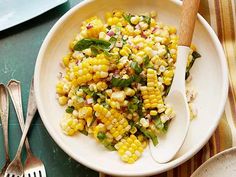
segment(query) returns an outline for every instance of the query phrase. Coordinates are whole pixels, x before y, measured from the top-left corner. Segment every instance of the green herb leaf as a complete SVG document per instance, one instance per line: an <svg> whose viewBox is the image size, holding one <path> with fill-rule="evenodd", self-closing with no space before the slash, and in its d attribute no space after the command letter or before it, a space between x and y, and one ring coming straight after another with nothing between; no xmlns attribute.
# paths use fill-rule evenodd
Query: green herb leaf
<svg viewBox="0 0 236 177"><path fill-rule="evenodd" d="M111 151L115 151L116 150L114 146L111 142L109 142L105 139L100 142L107 148L107 149Z"/></svg>
<svg viewBox="0 0 236 177"><path fill-rule="evenodd" d="M82 131L79 132L85 135L88 136L88 132L86 130L82 130Z"/></svg>
<svg viewBox="0 0 236 177"><path fill-rule="evenodd" d="M143 134L143 135L152 140L154 146L156 146L158 144L158 140L156 135L155 134L155 133L150 130L145 129L144 127L138 126L137 127Z"/></svg>
<svg viewBox="0 0 236 177"><path fill-rule="evenodd" d="M161 130L162 129L164 128L164 124L161 120L159 116L158 119L157 117L154 121L155 125L156 128Z"/></svg>
<svg viewBox="0 0 236 177"><path fill-rule="evenodd" d="M170 85L166 87L165 96L167 96L170 90L171 86L172 85ZM186 74L187 74L187 73L186 72Z"/></svg>
<svg viewBox="0 0 236 177"><path fill-rule="evenodd" d="M139 75L134 75L133 77L133 81L137 83L139 83L143 85L147 85L147 81L146 78L144 78Z"/></svg>
<svg viewBox="0 0 236 177"><path fill-rule="evenodd" d="M149 26L150 28L151 18L152 17L146 16L142 16L143 18L143 22L147 23Z"/></svg>
<svg viewBox="0 0 236 177"><path fill-rule="evenodd" d="M117 38L113 37L112 36L109 40L109 41L111 44L115 44L117 40Z"/></svg>
<svg viewBox="0 0 236 177"><path fill-rule="evenodd" d="M66 109L67 114L68 113L72 113L74 110L74 106L68 106Z"/></svg>
<svg viewBox="0 0 236 177"><path fill-rule="evenodd" d="M133 15L129 14L123 14L123 18L131 25L135 25L131 23L131 19Z"/></svg>
<svg viewBox="0 0 236 177"><path fill-rule="evenodd" d="M186 68L186 72L185 79L187 79L188 78L190 74L190 70L192 67L196 59L201 57L201 56L198 52L194 51L192 54L193 58L190 62L189 66Z"/></svg>
<svg viewBox="0 0 236 177"><path fill-rule="evenodd" d="M116 151L115 146L114 148L114 144L113 146L110 142L110 144L108 144L105 146L108 150L112 151Z"/></svg>
<svg viewBox="0 0 236 177"><path fill-rule="evenodd" d="M161 121L160 117L158 117L154 120L154 124L155 126L160 132L165 133L167 132L168 126L168 121L164 123Z"/></svg>
<svg viewBox="0 0 236 177"><path fill-rule="evenodd" d="M133 120L129 120L128 122L132 129L133 126L135 126L135 122Z"/></svg>
<svg viewBox="0 0 236 177"><path fill-rule="evenodd" d="M146 68L154 69L154 65L150 62L146 65Z"/></svg>
<svg viewBox="0 0 236 177"><path fill-rule="evenodd" d="M115 78L113 77L111 80L111 85L114 87L119 87L123 88L124 87L128 87L132 84L133 80L133 77L127 78L129 79Z"/></svg>
<svg viewBox="0 0 236 177"><path fill-rule="evenodd" d="M104 40L94 39L84 38L86 39L83 39L77 42L74 47L74 50L81 51L85 49L90 48L92 46L97 46L103 49L108 49L111 44L110 42Z"/></svg>
<svg viewBox="0 0 236 177"><path fill-rule="evenodd" d="M97 47L92 45L90 48L91 48L92 55L95 56L100 53L100 49Z"/></svg>
<svg viewBox="0 0 236 177"><path fill-rule="evenodd" d="M194 51L192 54L193 58L196 59L201 57L201 56L198 52Z"/></svg>
<svg viewBox="0 0 236 177"><path fill-rule="evenodd" d="M129 112L133 113L137 111L139 107L140 100L135 96L129 101L128 106L128 108Z"/></svg>
<svg viewBox="0 0 236 177"><path fill-rule="evenodd" d="M148 65L150 61L149 57L147 56L145 56L143 60L143 64L145 67L148 66Z"/></svg>
<svg viewBox="0 0 236 177"><path fill-rule="evenodd" d="M88 95L92 96L93 94L93 92L86 86L81 86L80 89L82 89L84 93L86 93Z"/></svg>
<svg viewBox="0 0 236 177"><path fill-rule="evenodd" d="M138 62L131 62L130 67L131 65L132 70L133 68L136 74L140 74L142 72L142 68L139 66Z"/></svg>
<svg viewBox="0 0 236 177"><path fill-rule="evenodd" d="M125 87L129 87L133 82L142 83L140 84L144 84L147 82L144 80L145 79L137 75L134 75L132 76L131 77L127 79L117 78L113 77L111 80L111 86L116 87L124 88Z"/></svg>
<svg viewBox="0 0 236 177"><path fill-rule="evenodd" d="M95 115L95 111L93 114L93 118L89 126L90 128L96 120L97 118Z"/></svg>
<svg viewBox="0 0 236 177"><path fill-rule="evenodd" d="M106 134L103 132L98 132L97 137L100 141L106 139Z"/></svg>

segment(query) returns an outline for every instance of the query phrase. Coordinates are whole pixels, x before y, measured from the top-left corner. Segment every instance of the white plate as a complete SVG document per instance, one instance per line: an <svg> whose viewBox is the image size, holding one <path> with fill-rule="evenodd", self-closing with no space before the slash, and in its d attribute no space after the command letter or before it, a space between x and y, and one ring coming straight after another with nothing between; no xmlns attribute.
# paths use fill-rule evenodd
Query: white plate
<svg viewBox="0 0 236 177"><path fill-rule="evenodd" d="M63 3L67 1L67 0L17 0L1 0L0 3L0 31L4 30L21 23L39 15Z"/></svg>
<svg viewBox="0 0 236 177"><path fill-rule="evenodd" d="M64 109L58 105L55 92L55 86L58 80L57 75L62 69L59 64L63 56L65 56L69 50L68 45L78 32L82 21L92 16L97 15L103 17L105 12L115 9L122 9L129 12L138 13L146 12L156 10L161 21L167 24L178 25L181 10L180 5L180 1L147 0L108 0L89 0L79 4L66 13L54 26L48 34L41 47L37 60L35 70L35 90L38 108L45 126L52 137L59 146L69 155L79 162L95 170L104 172L109 174L126 176L149 175L164 172L181 164L190 158L200 150L209 139L217 126L224 107L227 95L228 84L226 59L221 45L217 37L214 32L203 18L199 14L193 40L203 58L197 60L191 71L193 78L192 85L198 92L198 96L196 100L196 105L198 109L198 118L192 121L190 127L186 140L180 151L174 160L165 164L157 164L151 157L147 148L141 158L135 163L131 165L123 163L119 158L116 152L109 152L92 138L81 135L70 137L64 135L60 130L59 122L63 114Z"/></svg>
<svg viewBox="0 0 236 177"><path fill-rule="evenodd" d="M236 147L233 148L229 149L228 149L214 156L208 160L195 171L191 176L192 177L236 177Z"/></svg>

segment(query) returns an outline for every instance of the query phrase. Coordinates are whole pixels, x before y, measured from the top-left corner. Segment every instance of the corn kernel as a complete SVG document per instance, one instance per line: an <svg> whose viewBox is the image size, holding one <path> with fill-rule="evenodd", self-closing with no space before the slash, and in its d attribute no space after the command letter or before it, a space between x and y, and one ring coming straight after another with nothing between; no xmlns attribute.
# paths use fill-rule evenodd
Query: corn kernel
<svg viewBox="0 0 236 177"><path fill-rule="evenodd" d="M59 104L63 106L67 104L68 100L69 99L65 96L61 96L60 98L59 96L58 102L59 100Z"/></svg>
<svg viewBox="0 0 236 177"><path fill-rule="evenodd" d="M151 110L150 113L151 116L156 116L157 115L157 111L153 110Z"/></svg>

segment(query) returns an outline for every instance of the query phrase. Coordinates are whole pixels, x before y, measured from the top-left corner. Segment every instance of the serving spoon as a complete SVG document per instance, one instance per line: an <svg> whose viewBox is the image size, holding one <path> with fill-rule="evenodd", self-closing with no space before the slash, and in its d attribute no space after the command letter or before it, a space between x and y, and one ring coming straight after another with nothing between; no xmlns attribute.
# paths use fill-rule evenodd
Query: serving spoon
<svg viewBox="0 0 236 177"><path fill-rule="evenodd" d="M200 0L184 0L183 2L181 19L179 31L179 36L177 57L175 73L169 93L165 99L165 103L171 106L174 110L177 116L171 120L168 131L165 135L159 137L159 144L155 147L151 142L149 147L151 152L152 158L159 163L166 163L173 159L181 147L184 142L185 138L187 134L190 122L190 116L189 109L186 96L185 79L186 66L193 34L196 19L199 6Z"/></svg>

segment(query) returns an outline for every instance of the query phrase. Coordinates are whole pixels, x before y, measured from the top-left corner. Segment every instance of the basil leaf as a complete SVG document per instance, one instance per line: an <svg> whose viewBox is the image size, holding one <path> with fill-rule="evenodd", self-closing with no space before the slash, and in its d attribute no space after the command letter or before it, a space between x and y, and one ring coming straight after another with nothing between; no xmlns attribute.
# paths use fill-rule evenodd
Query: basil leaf
<svg viewBox="0 0 236 177"><path fill-rule="evenodd" d="M74 50L81 51L85 49L90 48L92 46L98 46L103 49L108 49L111 44L110 42L104 40L94 39L84 38L86 39L83 39L77 42L74 47Z"/></svg>
<svg viewBox="0 0 236 177"><path fill-rule="evenodd" d="M110 143L105 146L108 150L113 151L115 151L116 150L114 146L115 145L113 145Z"/></svg>
<svg viewBox="0 0 236 177"><path fill-rule="evenodd" d="M85 130L82 130L79 132L85 135L88 136L88 132Z"/></svg>
<svg viewBox="0 0 236 177"><path fill-rule="evenodd" d="M111 44L109 48L109 51L114 48L117 41L117 38L113 37L112 36L109 40L109 41Z"/></svg>
<svg viewBox="0 0 236 177"><path fill-rule="evenodd" d="M131 19L133 15L129 14L124 14L122 15L125 20L131 25L135 25L131 23Z"/></svg>
<svg viewBox="0 0 236 177"><path fill-rule="evenodd" d="M167 96L170 90L171 86L172 85L170 85L166 87L165 96ZM187 74L187 73L186 72L186 74Z"/></svg>
<svg viewBox="0 0 236 177"><path fill-rule="evenodd" d="M160 130L164 128L164 124L161 120L160 117L159 117L155 119L154 122L156 128Z"/></svg>
<svg viewBox="0 0 236 177"><path fill-rule="evenodd" d="M133 113L137 111L138 109L138 104L134 104L130 103L129 102L128 107L129 112Z"/></svg>
<svg viewBox="0 0 236 177"><path fill-rule="evenodd" d="M134 75L133 77L133 81L137 83L140 83L142 85L147 85L147 81L146 78L144 78L139 75Z"/></svg>
<svg viewBox="0 0 236 177"><path fill-rule="evenodd" d="M103 132L98 132L97 137L100 141L106 139L106 134Z"/></svg>
<svg viewBox="0 0 236 177"><path fill-rule="evenodd" d="M67 114L68 113L72 113L74 110L74 106L68 106L66 109Z"/></svg>
<svg viewBox="0 0 236 177"><path fill-rule="evenodd" d="M124 87L129 87L133 82L142 83L140 84L144 84L147 82L144 80L145 79L137 75L135 75L131 76L131 77L127 79L117 78L113 77L111 80L111 86L115 87L119 87L123 88Z"/></svg>
<svg viewBox="0 0 236 177"><path fill-rule="evenodd" d="M92 45L90 48L91 48L92 55L95 56L100 53L100 49L97 47Z"/></svg>
<svg viewBox="0 0 236 177"><path fill-rule="evenodd" d="M112 44L116 43L117 39L115 37L111 37L109 40L110 43Z"/></svg>
<svg viewBox="0 0 236 177"><path fill-rule="evenodd" d="M193 58L190 62L189 66L186 68L186 72L185 79L187 79L188 78L190 74L190 70L192 67L196 59L201 57L201 56L198 52L194 51L192 54Z"/></svg>
<svg viewBox="0 0 236 177"><path fill-rule="evenodd" d="M130 67L131 65L132 70L133 68L136 74L140 74L142 72L142 68L139 66L138 62L131 62Z"/></svg>
<svg viewBox="0 0 236 177"><path fill-rule="evenodd" d="M86 93L88 95L92 96L93 94L93 92L86 86L81 86L80 89L82 89L84 93Z"/></svg>
<svg viewBox="0 0 236 177"><path fill-rule="evenodd" d="M158 143L158 141L157 137L154 132L150 131L152 130L147 130L147 129L142 127L138 125L137 127L143 134L143 135L152 140L154 146L156 146Z"/></svg>
<svg viewBox="0 0 236 177"><path fill-rule="evenodd" d="M93 114L93 118L89 126L90 128L96 120L97 118L95 115L95 111Z"/></svg>
<svg viewBox="0 0 236 177"><path fill-rule="evenodd" d="M114 146L111 142L109 142L105 139L100 142L107 148L107 149L111 151L115 151L116 150Z"/></svg>
<svg viewBox="0 0 236 177"><path fill-rule="evenodd" d="M128 110L132 113L136 112L139 108L139 105L140 101L135 95L130 101L128 104Z"/></svg>
<svg viewBox="0 0 236 177"><path fill-rule="evenodd" d="M114 87L123 87L121 88L126 87L127 87L131 85L133 81L133 77L127 78L129 79L115 78L113 77L111 80L111 85Z"/></svg>
<svg viewBox="0 0 236 177"><path fill-rule="evenodd" d="M146 16L142 16L143 18L143 22L147 23L149 26L150 28L151 18L152 17Z"/></svg>
<svg viewBox="0 0 236 177"><path fill-rule="evenodd" d="M167 132L168 126L169 121L168 121L164 123L162 122L159 116L154 120L154 124L155 126L160 132L165 133Z"/></svg>
<svg viewBox="0 0 236 177"><path fill-rule="evenodd" d="M143 64L145 67L148 66L148 65L150 61L149 57L147 56L145 56L143 60Z"/></svg>
<svg viewBox="0 0 236 177"><path fill-rule="evenodd" d="M201 56L198 52L194 51L193 51L192 55L194 59L200 58Z"/></svg>
<svg viewBox="0 0 236 177"><path fill-rule="evenodd" d="M133 126L135 126L135 122L133 120L129 120L128 122L132 129Z"/></svg>

